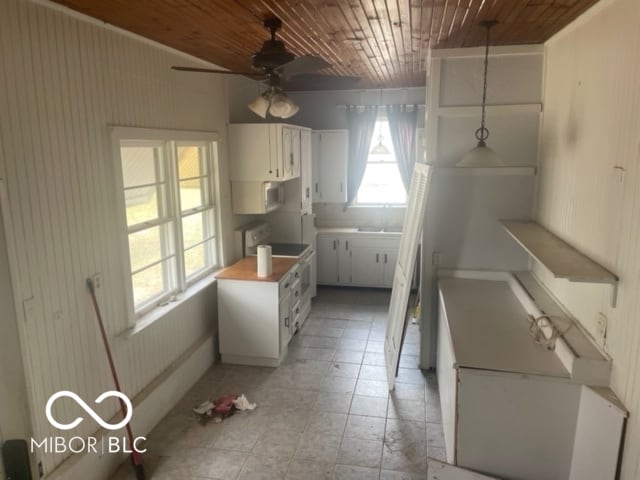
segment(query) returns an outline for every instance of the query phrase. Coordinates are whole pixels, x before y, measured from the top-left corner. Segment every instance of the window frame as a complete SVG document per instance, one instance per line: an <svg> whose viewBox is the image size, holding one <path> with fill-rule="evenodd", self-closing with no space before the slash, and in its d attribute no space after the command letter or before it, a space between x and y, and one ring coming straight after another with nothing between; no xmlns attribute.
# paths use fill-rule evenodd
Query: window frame
<svg viewBox="0 0 640 480"><path fill-rule="evenodd" d="M193 285L220 268L222 255L221 242L221 230L219 170L219 135L214 132L142 128L128 127L111 127L117 206L118 223L120 234L120 255L122 262L125 296L130 327L134 327L141 319L176 296L187 291ZM142 222L129 227L127 220L124 179L122 165L121 148L122 144L135 145L159 145L162 149L164 181L156 179L152 185L166 184L164 195L166 205L159 206L159 218L148 222ZM168 272L163 268L164 281L169 283L169 288L136 307L134 298L133 274L130 251L129 234L158 226L167 231L161 233L162 243L172 244L174 261ZM208 167L206 174L200 176L209 203L182 212L180 198L180 181L189 179L180 179L177 151L180 146L192 146L205 147L207 158L200 162ZM213 233L200 243L212 242L208 254L214 253L213 261L187 278L184 258L185 252L182 228L182 219L197 212L210 212L211 223L209 232ZM166 261L164 246L163 247L162 258L156 262L137 269L136 273ZM197 245L189 245L187 250Z"/></svg>
<svg viewBox="0 0 640 480"><path fill-rule="evenodd" d="M358 187L358 192L355 197L352 207L361 208L379 208L383 207L398 208L404 208L407 206L408 198L407 196L404 203L394 203L384 202L376 203L362 202L358 201L358 194L362 184ZM369 150L376 140L379 138L375 135L378 130L378 123L383 122L388 123L388 118L385 112L380 112L377 118L371 143ZM366 169L369 164L387 165L394 164L398 169L397 160L394 150L393 155L394 161L382 161L370 162L368 156L367 161L367 165L365 168L365 175L366 173ZM392 141L390 147L393 149ZM402 184L402 179L399 180ZM364 181L364 174L363 179Z"/></svg>

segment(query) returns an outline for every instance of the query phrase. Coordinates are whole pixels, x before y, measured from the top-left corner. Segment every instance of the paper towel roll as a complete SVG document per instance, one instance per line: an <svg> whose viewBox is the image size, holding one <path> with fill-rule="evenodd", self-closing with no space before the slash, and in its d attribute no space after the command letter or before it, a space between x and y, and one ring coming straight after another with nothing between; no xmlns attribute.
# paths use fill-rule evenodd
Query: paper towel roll
<svg viewBox="0 0 640 480"><path fill-rule="evenodd" d="M259 245L257 248L257 276L262 277L270 276L272 273L272 250L270 245Z"/></svg>

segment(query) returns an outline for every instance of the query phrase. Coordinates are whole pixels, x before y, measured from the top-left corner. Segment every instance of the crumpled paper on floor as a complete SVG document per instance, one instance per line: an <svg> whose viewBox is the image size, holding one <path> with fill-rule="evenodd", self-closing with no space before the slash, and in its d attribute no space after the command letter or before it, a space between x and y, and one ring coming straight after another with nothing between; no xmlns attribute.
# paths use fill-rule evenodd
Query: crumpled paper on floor
<svg viewBox="0 0 640 480"><path fill-rule="evenodd" d="M253 410L257 407L256 403L250 403L249 401L244 394L241 394L237 399L233 401L235 408L241 411L248 410Z"/></svg>
<svg viewBox="0 0 640 480"><path fill-rule="evenodd" d="M206 401L205 401L193 408L193 412L198 415L203 415L212 416L215 406L214 402L208 400Z"/></svg>

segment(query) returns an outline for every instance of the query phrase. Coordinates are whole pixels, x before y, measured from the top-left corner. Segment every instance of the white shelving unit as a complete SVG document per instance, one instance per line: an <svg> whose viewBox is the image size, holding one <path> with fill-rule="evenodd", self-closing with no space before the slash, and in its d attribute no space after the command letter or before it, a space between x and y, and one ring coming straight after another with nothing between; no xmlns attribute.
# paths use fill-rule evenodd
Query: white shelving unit
<svg viewBox="0 0 640 480"><path fill-rule="evenodd" d="M453 176L536 176L536 166L508 166L486 167L452 167L431 165L434 167L434 173L438 175Z"/></svg>
<svg viewBox="0 0 640 480"><path fill-rule="evenodd" d="M534 221L514 221L502 220L502 224L511 237L515 240L534 258L544 266L557 278L567 279L572 282L597 283L611 284L613 288L611 304L615 307L616 302L618 277Z"/></svg>

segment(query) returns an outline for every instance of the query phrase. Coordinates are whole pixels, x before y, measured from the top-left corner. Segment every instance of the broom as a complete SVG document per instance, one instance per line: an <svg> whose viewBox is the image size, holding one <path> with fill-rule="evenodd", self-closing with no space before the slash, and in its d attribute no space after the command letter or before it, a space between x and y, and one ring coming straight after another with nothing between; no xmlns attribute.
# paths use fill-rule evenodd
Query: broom
<svg viewBox="0 0 640 480"><path fill-rule="evenodd" d="M93 282L91 278L87 278L86 283L90 293L93 305L109 364L116 390L122 393L107 337L104 327L100 311L97 301ZM146 477L142 460L142 456L134 447L134 440L131 428L130 423L126 423L126 430L131 450L131 459L137 480L145 480ZM125 405L122 399L119 400L123 419L127 414Z"/></svg>

